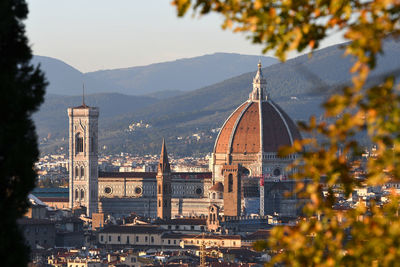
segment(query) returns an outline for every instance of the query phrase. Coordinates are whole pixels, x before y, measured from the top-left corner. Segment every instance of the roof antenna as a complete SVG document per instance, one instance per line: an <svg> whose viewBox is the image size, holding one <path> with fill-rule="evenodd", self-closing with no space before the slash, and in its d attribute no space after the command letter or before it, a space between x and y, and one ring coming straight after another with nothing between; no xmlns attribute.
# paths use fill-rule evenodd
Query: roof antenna
<svg viewBox="0 0 400 267"><path fill-rule="evenodd" d="M82 106L86 106L85 101L85 91L84 84L83 82L83 87L82 102Z"/></svg>

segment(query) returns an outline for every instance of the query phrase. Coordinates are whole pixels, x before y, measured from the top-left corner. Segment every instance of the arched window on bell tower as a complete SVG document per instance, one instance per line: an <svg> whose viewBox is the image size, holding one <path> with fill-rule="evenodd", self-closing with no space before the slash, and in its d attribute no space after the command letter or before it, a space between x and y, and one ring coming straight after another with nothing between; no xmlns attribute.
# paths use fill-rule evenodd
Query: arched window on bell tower
<svg viewBox="0 0 400 267"><path fill-rule="evenodd" d="M82 166L80 169L80 176L83 178L85 175L84 167Z"/></svg>
<svg viewBox="0 0 400 267"><path fill-rule="evenodd" d="M81 189L81 200L84 200L85 194L84 195L84 191L85 190Z"/></svg>
<svg viewBox="0 0 400 267"><path fill-rule="evenodd" d="M76 153L80 153L83 152L84 146L83 139L83 135L82 137L81 133L77 133L75 139L76 149Z"/></svg>

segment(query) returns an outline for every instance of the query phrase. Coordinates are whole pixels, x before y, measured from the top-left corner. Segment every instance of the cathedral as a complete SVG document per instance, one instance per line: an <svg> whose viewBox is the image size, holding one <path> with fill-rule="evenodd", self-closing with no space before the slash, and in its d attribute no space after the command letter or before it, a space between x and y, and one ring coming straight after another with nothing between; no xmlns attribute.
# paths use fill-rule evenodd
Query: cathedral
<svg viewBox="0 0 400 267"><path fill-rule="evenodd" d="M297 216L299 209L295 196L286 199L285 192L294 190L294 181L286 178L291 174L286 167L296 159L296 155L280 158L277 153L280 146L291 145L297 139L301 139L301 135L290 117L275 103L270 99L266 87L266 82L259 62L257 72L253 80L253 89L247 101L240 105L225 121L216 139L210 162L211 172L172 172L168 159L167 146L163 140L157 172L98 172L98 108L88 106L84 103L80 106L68 109L69 123L69 208L84 206L88 216L98 212L120 216L132 213L148 217L166 219L181 216L196 216L207 215L211 207L215 207L225 216L237 216L256 213L261 215L278 214L285 216Z"/></svg>

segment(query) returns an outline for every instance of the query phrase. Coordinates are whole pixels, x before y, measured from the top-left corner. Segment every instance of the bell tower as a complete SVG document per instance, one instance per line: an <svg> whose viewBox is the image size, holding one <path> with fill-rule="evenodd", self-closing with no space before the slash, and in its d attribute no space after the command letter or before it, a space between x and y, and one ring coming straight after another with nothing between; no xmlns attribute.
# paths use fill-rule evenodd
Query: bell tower
<svg viewBox="0 0 400 267"><path fill-rule="evenodd" d="M230 165L223 165L224 187L224 193L223 197L224 203L224 216L241 216L241 174L240 172L241 168L240 164L234 164Z"/></svg>
<svg viewBox="0 0 400 267"><path fill-rule="evenodd" d="M171 183L171 172L164 138L163 140L162 148L161 152L160 159L158 167L156 179L157 179L157 217L161 219L171 219L171 196L172 192Z"/></svg>
<svg viewBox="0 0 400 267"><path fill-rule="evenodd" d="M90 107L86 105L83 97L82 105L77 107L68 108L69 124L69 207L72 208L79 206L85 206L87 216L91 217L93 213L97 212L98 200L98 123L99 109L96 107Z"/></svg>

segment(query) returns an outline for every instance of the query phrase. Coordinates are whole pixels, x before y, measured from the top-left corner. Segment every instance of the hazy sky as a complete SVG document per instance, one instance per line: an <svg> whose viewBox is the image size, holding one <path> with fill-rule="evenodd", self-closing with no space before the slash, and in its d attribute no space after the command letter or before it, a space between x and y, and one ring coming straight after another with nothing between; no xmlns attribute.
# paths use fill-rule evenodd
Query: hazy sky
<svg viewBox="0 0 400 267"><path fill-rule="evenodd" d="M222 17L218 15L208 15L201 18L192 18L190 14L183 18L178 18L174 9L170 4L170 0L27 0L30 12L26 22L27 32L34 54L53 57L62 60L83 72L105 69L122 68L178 59L178 58L191 57L218 52L230 52L257 55L261 55L261 46L252 44L243 34L235 34L228 30L224 32L221 28ZM339 38L332 38L323 44L325 46L338 42Z"/></svg>

